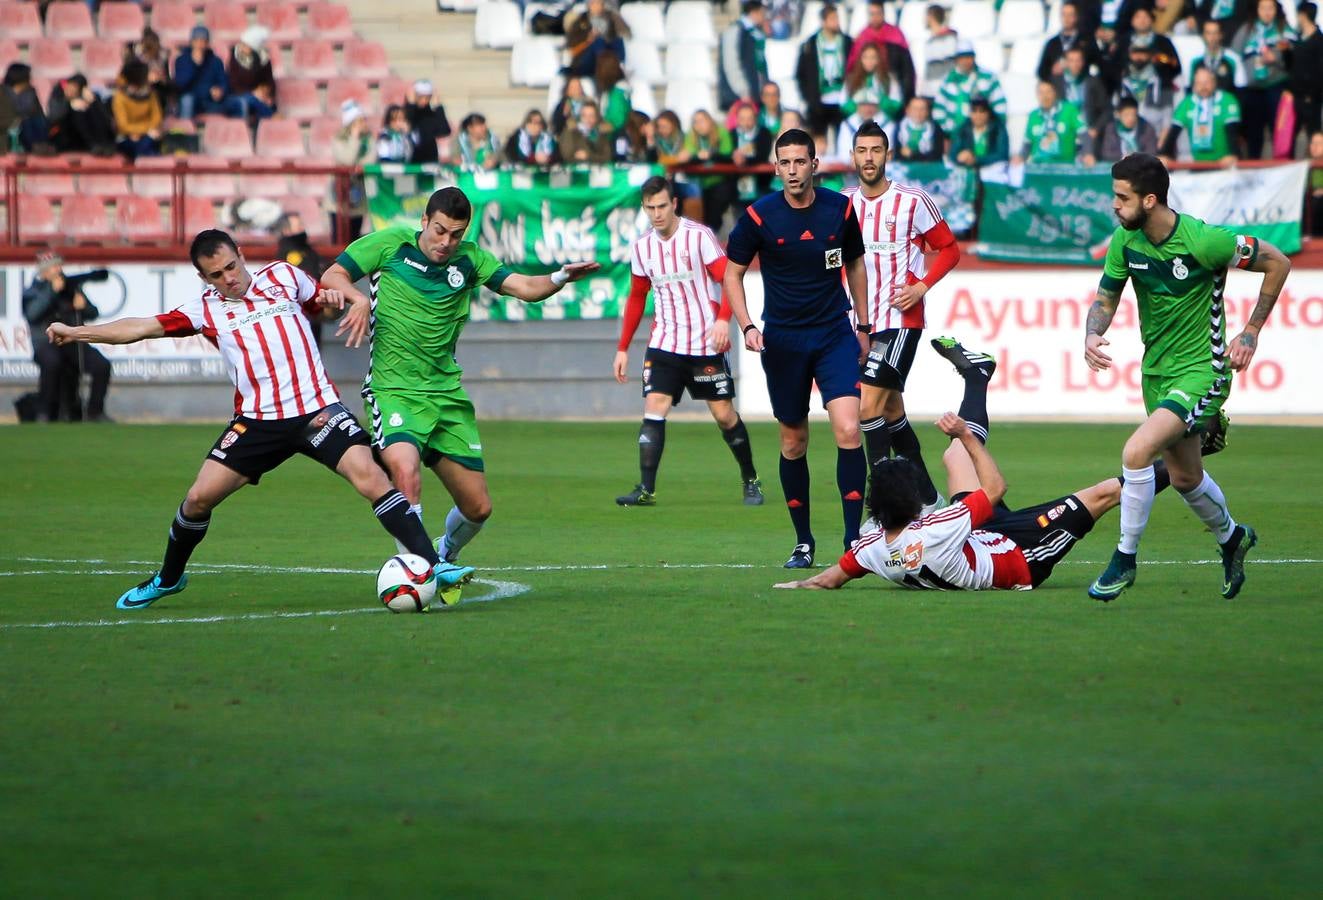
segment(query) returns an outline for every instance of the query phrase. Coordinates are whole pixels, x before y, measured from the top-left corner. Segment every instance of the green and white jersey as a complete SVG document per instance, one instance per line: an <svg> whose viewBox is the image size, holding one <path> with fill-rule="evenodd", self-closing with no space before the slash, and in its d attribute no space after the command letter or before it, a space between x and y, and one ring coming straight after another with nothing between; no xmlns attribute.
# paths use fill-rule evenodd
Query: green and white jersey
<svg viewBox="0 0 1323 900"><path fill-rule="evenodd" d="M511 273L491 254L468 241L461 242L445 264L433 264L417 246L419 231L406 226L392 226L365 236L351 243L336 259L354 281L370 275L372 310L370 333L370 367L364 386L377 390L429 393L457 389L462 372L453 355L456 343L469 315L471 303L480 285L496 290Z"/></svg>
<svg viewBox="0 0 1323 900"><path fill-rule="evenodd" d="M1227 135L1227 125L1240 122L1240 107L1235 97L1217 89L1211 97L1203 98L1192 93L1187 95L1176 108L1172 122L1184 129L1189 141L1192 158L1196 161L1217 161L1234 153Z"/></svg>
<svg viewBox="0 0 1323 900"><path fill-rule="evenodd" d="M1027 161L1033 163L1075 163L1080 134L1085 130L1077 105L1066 101L1060 101L1048 110L1037 108L1030 113L1026 128L1024 154Z"/></svg>
<svg viewBox="0 0 1323 900"><path fill-rule="evenodd" d="M1170 236L1154 245L1142 231L1118 227L1111 239L1099 288L1119 294L1128 279L1133 279L1138 302L1141 336L1145 348L1141 368L1142 374L1167 374L1204 366L1224 373L1226 348L1223 295L1227 268L1234 260L1240 268L1252 264L1259 250L1256 238L1239 236L1190 216L1177 214L1176 226Z"/></svg>

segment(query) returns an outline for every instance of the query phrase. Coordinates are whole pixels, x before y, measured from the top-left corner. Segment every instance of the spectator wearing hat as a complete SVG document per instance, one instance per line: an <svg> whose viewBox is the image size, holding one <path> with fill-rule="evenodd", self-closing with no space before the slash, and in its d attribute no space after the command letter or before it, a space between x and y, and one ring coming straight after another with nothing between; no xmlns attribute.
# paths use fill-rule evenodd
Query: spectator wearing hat
<svg viewBox="0 0 1323 900"><path fill-rule="evenodd" d="M1112 113L1109 91L1101 78L1089 74L1085 48L1077 43L1066 52L1061 74L1050 79L1062 101L1074 104L1079 111L1089 134L1089 144Z"/></svg>
<svg viewBox="0 0 1323 900"><path fill-rule="evenodd" d="M1092 154L1085 156L1083 162L1087 165L1116 162L1133 153L1156 155L1158 148L1158 137L1156 129L1140 115L1139 104L1133 97L1125 96L1118 100L1114 117L1104 125L1094 143Z"/></svg>
<svg viewBox="0 0 1323 900"><path fill-rule="evenodd" d="M994 114L986 98L971 98L969 116L952 138L950 157L955 164L975 168L1007 162L1010 156L1008 135L1003 121Z"/></svg>
<svg viewBox="0 0 1323 900"><path fill-rule="evenodd" d="M269 32L265 27L253 25L244 31L238 43L233 47L227 69L227 74L231 94L226 105L228 115L258 120L269 118L275 113L277 100L275 80L270 55L266 48Z"/></svg>
<svg viewBox="0 0 1323 900"><path fill-rule="evenodd" d="M888 69L901 79L903 95L907 98L916 93L915 71L912 57L904 34L897 27L886 20L884 3L880 0L874 0L868 4L867 25L854 39L847 63L847 69L854 65L864 46L871 43L880 47L886 56Z"/></svg>
<svg viewBox="0 0 1323 900"><path fill-rule="evenodd" d="M229 81L223 63L211 48L209 30L203 26L197 26L192 29L188 50L177 57L174 68L174 84L179 96L179 113L181 117L190 119L201 113L222 112L222 106L229 93Z"/></svg>
<svg viewBox="0 0 1323 900"><path fill-rule="evenodd" d="M1160 67L1154 61L1153 42L1142 40L1142 35L1136 35L1129 45L1128 55L1129 64L1122 74L1117 97L1132 97L1138 104L1141 116L1156 128L1161 139L1170 123L1175 103L1175 83L1164 76L1165 67Z"/></svg>
<svg viewBox="0 0 1323 900"><path fill-rule="evenodd" d="M540 110L534 109L526 114L520 127L511 134L506 143L505 150L505 157L508 162L520 165L548 166L557 160L555 140L548 131L546 119Z"/></svg>
<svg viewBox="0 0 1323 900"><path fill-rule="evenodd" d="M111 374L111 366L105 356L89 345L80 344L52 345L46 336L47 327L55 322L77 326L96 319L100 313L83 292L79 283L69 281L64 272L62 258L52 252L37 256L37 275L22 293L23 314L29 325L33 355L39 371L38 404L38 420L53 421L59 419L63 385L72 384L70 394L76 398L80 374L85 373L91 375L91 387L85 418L91 421L109 421L104 410ZM104 278L107 273L102 269L98 276Z"/></svg>
<svg viewBox="0 0 1323 900"><path fill-rule="evenodd" d="M377 161L376 148L365 112L353 99L347 99L341 105L341 129L332 140L331 153L336 165L360 170L363 166ZM351 241L360 234L367 209L365 185L362 174L355 174L350 177L346 195L344 199L345 213L348 218L348 234ZM338 236L338 209L336 189L333 184L324 208L329 212L332 236Z"/></svg>
<svg viewBox="0 0 1323 900"><path fill-rule="evenodd" d="M796 81L805 105L811 129L815 132L823 132L839 127L844 115L841 108L845 98L845 80L852 42L851 38L843 33L840 26L840 12L836 6L828 4L822 7L820 14L821 29L802 43L797 61Z"/></svg>
<svg viewBox="0 0 1323 900"><path fill-rule="evenodd" d="M1123 40L1123 56L1136 46L1148 47L1150 55L1150 62L1162 82L1173 87L1182 70L1181 64L1174 45L1168 36L1156 32L1154 25L1154 14L1148 6L1140 6L1134 10L1130 18L1131 28L1129 35Z"/></svg>
<svg viewBox="0 0 1323 900"><path fill-rule="evenodd" d="M414 148L411 162L418 164L438 162L449 157L448 140L452 134L452 128L448 120L444 106L436 101L432 81L425 79L420 79L414 82L406 97L404 108L413 132ZM443 141L447 142L443 152Z"/></svg>
<svg viewBox="0 0 1323 900"><path fill-rule="evenodd" d="M957 43L955 67L941 83L934 102L932 117L938 127L948 134L958 130L968 116L970 100L975 97L983 97L987 99L994 113L1004 118L1007 110L1006 100L998 78L994 73L979 68L976 63L974 49L969 41L962 39Z"/></svg>
<svg viewBox="0 0 1323 900"><path fill-rule="evenodd" d="M743 0L740 18L730 24L721 35L718 60L718 102L721 108L729 108L738 101L755 102L763 85L769 81L765 51L766 33L766 8L761 0Z"/></svg>
<svg viewBox="0 0 1323 900"><path fill-rule="evenodd" d="M158 97L149 82L146 64L133 59L123 67L110 105L115 127L118 149L128 160L133 161L139 157L159 155L161 132L164 115Z"/></svg>

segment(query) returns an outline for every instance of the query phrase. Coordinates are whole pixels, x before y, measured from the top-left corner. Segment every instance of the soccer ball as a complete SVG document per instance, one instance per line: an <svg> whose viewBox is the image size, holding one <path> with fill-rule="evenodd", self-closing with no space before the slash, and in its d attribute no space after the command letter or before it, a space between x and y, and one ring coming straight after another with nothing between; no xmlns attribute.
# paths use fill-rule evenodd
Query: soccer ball
<svg viewBox="0 0 1323 900"><path fill-rule="evenodd" d="M437 585L432 565L420 556L405 553L393 556L384 563L377 576L377 593L382 603L393 612L425 612L433 601L437 590Z"/></svg>

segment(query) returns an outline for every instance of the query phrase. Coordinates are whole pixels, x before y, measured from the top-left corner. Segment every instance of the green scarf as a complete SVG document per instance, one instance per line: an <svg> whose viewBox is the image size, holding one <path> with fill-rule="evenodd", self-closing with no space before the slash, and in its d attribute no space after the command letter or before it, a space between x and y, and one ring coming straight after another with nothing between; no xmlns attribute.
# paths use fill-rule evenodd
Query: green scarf
<svg viewBox="0 0 1323 900"><path fill-rule="evenodd" d="M819 30L816 41L819 69L819 86L821 95L842 89L845 73L845 64L844 41L839 33L834 40L827 40Z"/></svg>

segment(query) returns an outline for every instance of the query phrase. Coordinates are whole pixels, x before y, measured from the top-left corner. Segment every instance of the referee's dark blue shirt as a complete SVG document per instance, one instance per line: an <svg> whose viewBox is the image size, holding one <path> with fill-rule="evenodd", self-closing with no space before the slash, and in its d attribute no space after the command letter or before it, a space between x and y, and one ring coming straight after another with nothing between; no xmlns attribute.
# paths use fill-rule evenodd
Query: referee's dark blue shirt
<svg viewBox="0 0 1323 900"><path fill-rule="evenodd" d="M739 219L728 240L727 256L734 263L747 266L759 256L764 290L764 323L777 326L812 326L836 321L847 313L850 304L843 282L843 266L864 254L862 234L848 197L831 190L815 187L815 201L806 209L795 209L788 204L782 191L764 197L752 204Z"/></svg>

